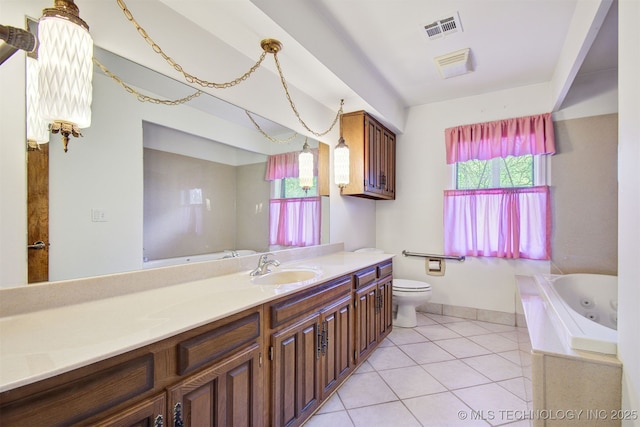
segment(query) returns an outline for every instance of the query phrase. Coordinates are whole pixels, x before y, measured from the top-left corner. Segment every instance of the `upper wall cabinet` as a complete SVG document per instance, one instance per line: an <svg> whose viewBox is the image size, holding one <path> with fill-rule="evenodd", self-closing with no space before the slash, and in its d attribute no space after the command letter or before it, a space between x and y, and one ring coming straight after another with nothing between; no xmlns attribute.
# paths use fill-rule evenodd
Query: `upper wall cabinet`
<svg viewBox="0 0 640 427"><path fill-rule="evenodd" d="M363 111L349 113L343 114L341 123L343 136L350 150L350 182L343 190L341 194L380 200L395 200L395 134L385 127L369 114Z"/></svg>

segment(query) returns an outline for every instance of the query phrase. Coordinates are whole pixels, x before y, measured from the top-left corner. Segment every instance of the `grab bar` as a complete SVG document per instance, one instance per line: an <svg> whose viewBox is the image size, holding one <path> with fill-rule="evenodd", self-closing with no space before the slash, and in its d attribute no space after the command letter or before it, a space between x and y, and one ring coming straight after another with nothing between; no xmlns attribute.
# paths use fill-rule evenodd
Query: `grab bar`
<svg viewBox="0 0 640 427"><path fill-rule="evenodd" d="M421 253L412 252L404 250L402 252L403 257L404 256L411 256L428 258L433 259L449 260L453 260L462 262L465 261L466 257L464 256L452 256L440 255L436 255Z"/></svg>

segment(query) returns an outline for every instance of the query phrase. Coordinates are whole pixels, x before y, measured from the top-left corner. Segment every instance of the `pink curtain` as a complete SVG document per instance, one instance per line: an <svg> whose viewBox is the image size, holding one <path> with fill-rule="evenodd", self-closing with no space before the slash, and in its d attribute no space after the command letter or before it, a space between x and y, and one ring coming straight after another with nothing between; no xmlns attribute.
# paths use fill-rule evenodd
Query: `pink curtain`
<svg viewBox="0 0 640 427"><path fill-rule="evenodd" d="M528 188L469 190L444 190L444 226L445 230L444 251L447 255L487 256L505 258L523 258L539 260L550 260L550 235L551 221L550 194L548 185Z"/></svg>
<svg viewBox="0 0 640 427"><path fill-rule="evenodd" d="M270 245L297 246L310 246L320 244L321 230L320 231L321 213L321 202L320 197L308 197L304 198L271 199L270 204Z"/></svg>
<svg viewBox="0 0 640 427"><path fill-rule="evenodd" d="M298 161L298 157L301 151L295 151L274 155L268 156L265 180L269 181L277 179L290 178L296 178L299 176ZM314 157L314 176L317 176L318 152L318 148L313 148L311 151Z"/></svg>
<svg viewBox="0 0 640 427"><path fill-rule="evenodd" d="M555 154L555 142L553 124L550 113L475 124L458 126L445 129L446 153L447 165L472 159L485 160L498 157L547 154Z"/></svg>

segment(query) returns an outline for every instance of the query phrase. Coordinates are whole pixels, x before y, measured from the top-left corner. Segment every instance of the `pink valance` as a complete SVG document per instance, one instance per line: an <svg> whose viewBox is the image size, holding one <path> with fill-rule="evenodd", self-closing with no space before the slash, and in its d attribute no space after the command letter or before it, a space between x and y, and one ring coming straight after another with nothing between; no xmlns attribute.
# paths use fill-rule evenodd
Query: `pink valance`
<svg viewBox="0 0 640 427"><path fill-rule="evenodd" d="M445 136L447 164L466 161L474 159L481 160L486 160L498 157L549 154L555 154L555 139L551 113L515 118L475 124L457 126L445 129Z"/></svg>
<svg viewBox="0 0 640 427"><path fill-rule="evenodd" d="M290 178L296 178L299 176L298 159L300 151L290 152L268 156L265 180L269 181L277 179ZM314 176L317 176L318 152L318 148L312 148L311 151L314 157Z"/></svg>

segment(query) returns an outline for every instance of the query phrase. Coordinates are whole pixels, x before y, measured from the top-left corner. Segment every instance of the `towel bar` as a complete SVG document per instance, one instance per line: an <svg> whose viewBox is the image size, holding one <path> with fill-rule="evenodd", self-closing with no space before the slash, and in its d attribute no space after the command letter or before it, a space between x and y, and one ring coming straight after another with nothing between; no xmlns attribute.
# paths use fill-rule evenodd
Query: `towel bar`
<svg viewBox="0 0 640 427"><path fill-rule="evenodd" d="M427 258L434 259L453 260L462 262L465 261L466 257L464 256L454 256L440 255L436 255L421 253L412 252L404 250L402 252L403 257L404 256L409 256L422 257Z"/></svg>

